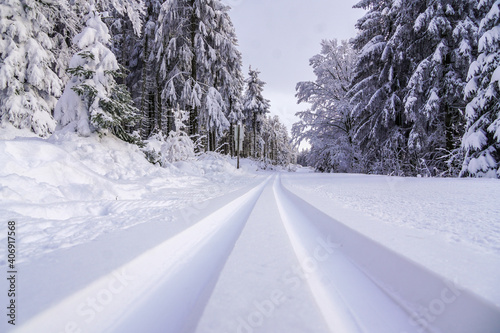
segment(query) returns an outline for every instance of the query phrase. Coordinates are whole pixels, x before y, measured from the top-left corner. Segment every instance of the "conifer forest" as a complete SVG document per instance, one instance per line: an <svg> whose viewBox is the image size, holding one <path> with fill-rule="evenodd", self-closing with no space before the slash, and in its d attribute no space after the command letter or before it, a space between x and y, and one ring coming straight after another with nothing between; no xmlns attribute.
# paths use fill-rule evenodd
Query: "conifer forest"
<svg viewBox="0 0 500 333"><path fill-rule="evenodd" d="M271 103L265 96L265 84L256 68L243 69L237 34L231 21L230 8L219 0L108 0L99 1L65 0L2 0L0 22L0 123L28 129L44 138L59 130L73 131L84 137L96 132L110 134L141 147L152 163L161 163L199 152L213 151L236 156L234 136L236 126L244 127L245 139L240 155L284 165L295 162L314 167L317 171L380 174L407 176L477 176L500 177L500 0L362 0L355 6L365 10L357 25L357 36L350 41L322 40L322 52L309 60L316 80L297 83L296 98L304 107L289 134L279 118L270 114ZM151 148L149 141L161 142L159 151ZM298 153L300 142L308 142L308 148Z"/></svg>

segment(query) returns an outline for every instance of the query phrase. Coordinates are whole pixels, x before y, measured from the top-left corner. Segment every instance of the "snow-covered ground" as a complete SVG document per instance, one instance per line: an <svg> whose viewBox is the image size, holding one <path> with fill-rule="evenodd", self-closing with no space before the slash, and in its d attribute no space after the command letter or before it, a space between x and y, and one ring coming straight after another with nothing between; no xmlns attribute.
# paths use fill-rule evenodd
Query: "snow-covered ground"
<svg viewBox="0 0 500 333"><path fill-rule="evenodd" d="M199 333L250 332L500 332L500 184L497 180L398 178L375 176L318 174L308 172L284 173L259 171L254 163L244 160L242 170L236 170L234 160L216 155L205 155L194 161L179 163L163 168L147 163L139 149L109 137L80 138L71 133L60 133L47 140L31 137L15 138L15 131L9 130L0 139L0 267L6 272L7 221L16 221L18 288L16 330L4 320L0 325L2 331L29 332L195 332ZM0 285L2 304L7 304L6 279Z"/></svg>
<svg viewBox="0 0 500 333"><path fill-rule="evenodd" d="M219 156L206 156L190 163L180 162L165 168L155 166L146 161L143 154L137 148L114 138L94 136L90 138L81 138L73 134L56 134L47 141L39 138L19 138L15 140L0 140L0 194L2 199L0 203L0 219L18 220L18 240L24 248L18 259L20 263L43 253L88 242L103 234L132 227L150 221L173 222L172 211L188 207L251 183L256 176L244 171L252 167L247 163L241 171L235 170L230 161ZM5 231L0 236L5 241ZM6 264L3 257L0 264Z"/></svg>

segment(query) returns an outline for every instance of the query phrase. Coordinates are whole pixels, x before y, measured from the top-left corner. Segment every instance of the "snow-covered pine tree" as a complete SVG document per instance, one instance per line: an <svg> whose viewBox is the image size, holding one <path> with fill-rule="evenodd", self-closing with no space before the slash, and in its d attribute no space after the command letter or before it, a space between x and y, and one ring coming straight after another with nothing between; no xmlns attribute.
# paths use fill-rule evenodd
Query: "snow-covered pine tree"
<svg viewBox="0 0 500 333"><path fill-rule="evenodd" d="M252 137L250 143L251 154L256 158L258 157L257 150L258 135L260 134L262 120L265 114L269 113L270 101L264 98L262 94L265 83L264 81L260 80L259 76L260 72L257 70L253 70L250 66L249 71L249 76L246 80L246 88L243 100L243 110L246 121L247 133L252 133Z"/></svg>
<svg viewBox="0 0 500 333"><path fill-rule="evenodd" d="M310 109L296 114L302 119L292 126L292 135L296 144L300 144L303 140L308 141L312 146L310 151L311 157L315 161L313 166L322 171L349 172L359 171L359 165L360 160L357 155L357 146L353 139L354 133L353 122L350 115L352 107L346 95L352 80L354 66L356 62L356 54L347 41L337 42L337 40L324 40L321 44L321 53L311 58L310 64L317 79L313 82L299 82L296 86L298 103L307 103L311 105Z"/></svg>
<svg viewBox="0 0 500 333"><path fill-rule="evenodd" d="M54 29L58 13L65 12L65 8L60 8L58 2L45 2L30 0L3 0L0 7L0 124L10 123L19 128L26 128L41 136L48 136L55 128L55 122L51 115L54 106L62 90L63 82L54 71L61 66L60 58L56 58L55 54L60 38L55 38L57 33Z"/></svg>
<svg viewBox="0 0 500 333"><path fill-rule="evenodd" d="M210 111L206 106L207 99L207 95L214 87L223 98L225 104L225 110L230 110L231 96L237 97L238 84L237 72L241 63L241 56L237 50L234 30L227 13L229 9L218 0L167 0L162 5L155 36L155 53L158 71L160 77L162 113L172 110L172 106L178 104L183 109L190 111L189 131L190 135L197 135L204 134L205 129L200 126L200 118L207 119Z"/></svg>
<svg viewBox="0 0 500 333"><path fill-rule="evenodd" d="M118 14L115 21L122 21L122 18L126 18L131 24L134 32L137 36L141 36L142 24L143 24L142 17L145 13L145 7L144 0L91 0L88 1L89 5L95 5L97 9L101 12L113 12Z"/></svg>
<svg viewBox="0 0 500 333"><path fill-rule="evenodd" d="M469 72L465 95L469 102L466 109L467 123L467 130L462 140L462 144L466 152L466 156L463 166L462 175L500 177L500 0L479 0L478 7L482 14L482 18L479 29L479 40L478 47L479 55L476 61L471 64Z"/></svg>
<svg viewBox="0 0 500 333"><path fill-rule="evenodd" d="M116 78L122 74L115 56L108 47L110 40L108 29L101 19L100 14L91 7L87 18L86 27L74 39L74 43L80 51L72 57L68 71L71 77L64 91L55 108L55 117L61 126L67 126L82 136L88 136L91 132L108 130L123 140L130 142L136 142L137 138L130 134L129 128L133 127L137 110L133 107L130 95L126 87L116 82Z"/></svg>
<svg viewBox="0 0 500 333"><path fill-rule="evenodd" d="M411 15L415 13L415 6L422 6L421 2L398 0L363 0L355 6L368 10L367 14L357 22L357 27L360 32L353 42L354 47L359 53L358 61L355 67L353 83L349 93L353 106L352 115L356 126L355 139L360 145L362 152L368 163L369 172L403 174L411 172L405 162L408 158L405 126L406 120L403 112L402 101L406 85L411 74L411 63L407 55L408 44L413 40L413 28L411 24Z"/></svg>
<svg viewBox="0 0 500 333"><path fill-rule="evenodd" d="M121 64L129 70L129 74L126 81L136 106L139 110L139 119L136 128L141 134L142 139L146 140L157 131L160 130L162 119L160 94L161 88L158 82L159 77L155 51L155 36L156 26L160 12L161 4L160 0L145 0L145 9L144 22L140 36L136 36L130 44L130 49L124 49L121 53L125 55ZM123 32L122 35L128 35L129 40L133 35L128 22L128 31Z"/></svg>
<svg viewBox="0 0 500 333"><path fill-rule="evenodd" d="M419 14L414 24L415 36L413 42L408 45L408 57L417 65L408 84L404 100L405 110L411 129L408 141L408 147L412 164L416 166L418 173L430 175L457 175L460 167L456 157L460 147L460 141L463 134L464 120L461 112L465 106L463 95L468 68L471 62L476 43L477 27L474 17L475 1L471 0L449 1L445 0L429 1Z"/></svg>
<svg viewBox="0 0 500 333"><path fill-rule="evenodd" d="M242 104L241 104L244 81L242 70L242 56L240 52L236 47L238 44L238 39L229 15L228 9L224 8L220 13L219 25L226 28L220 30L226 36L220 39L219 53L226 56L218 56L214 62L211 70L215 77L214 81L214 85L221 95L226 105L226 117L231 125L235 125L243 121ZM233 126L230 126L229 131L226 136L226 152L230 150L232 155L234 154Z"/></svg>

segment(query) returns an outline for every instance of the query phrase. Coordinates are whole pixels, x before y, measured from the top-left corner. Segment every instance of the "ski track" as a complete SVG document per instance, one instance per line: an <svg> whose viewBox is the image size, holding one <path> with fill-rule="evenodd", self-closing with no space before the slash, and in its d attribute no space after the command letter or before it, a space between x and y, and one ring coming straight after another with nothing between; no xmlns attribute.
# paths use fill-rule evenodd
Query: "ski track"
<svg viewBox="0 0 500 333"><path fill-rule="evenodd" d="M491 333L500 332L500 308L456 284L372 240L325 214L282 186L281 182L275 184L275 191L288 233L301 264L305 267L312 257L314 240L323 235L331 236L332 242L338 244L339 248L333 255L323 262L316 260L317 267L313 269L309 279L311 289L324 314L332 332L397 332L401 333L420 332L452 332L457 333L486 332Z"/></svg>
<svg viewBox="0 0 500 333"><path fill-rule="evenodd" d="M227 332L231 333L270 332L305 333L328 333L329 331L303 277L288 236L284 230L273 189L274 182L269 182L258 200L236 245L228 259L195 333L218 333Z"/></svg>
<svg viewBox="0 0 500 333"><path fill-rule="evenodd" d="M13 332L32 333L43 327L45 332L57 333L78 331L87 332L121 332L176 333L187 332L248 333L259 332L276 333L276 329L287 327L275 322L291 319L287 332L391 333L440 332L464 333L469 332L495 333L500 331L500 309L434 273L342 224L306 202L282 185L280 174L267 179L190 227L68 296L55 305L31 318ZM131 209L137 210L158 207L153 200L146 207L111 202L107 209L116 214L125 213ZM288 278L288 283L295 280L296 288L279 278L293 265L301 268L297 275ZM257 324L248 318L236 318L238 314L256 312L260 311ZM226 318L215 318L213 314L227 313ZM255 244L264 244L249 255ZM91 305L90 300L100 300L99 306ZM270 304L278 298L282 304Z"/></svg>
<svg viewBox="0 0 500 333"><path fill-rule="evenodd" d="M147 328L147 332L191 332L210 295L211 291L226 260L240 234L253 207L268 179L245 194L234 200L186 230L145 253L114 271L68 297L55 306L33 318L13 332L34 332L44 327L45 332L63 332L81 329L85 332L139 332ZM100 301L97 307L89 301L89 295Z"/></svg>
<svg viewBox="0 0 500 333"><path fill-rule="evenodd" d="M381 332L417 332L415 327L411 326L406 313L395 303L367 276L350 262L342 251L342 243L338 243L325 254L315 253L315 248L320 240L326 236L330 243L337 235L330 233L322 233L315 225L314 220L298 207L305 207L290 200L287 193L282 189L280 179L277 179L274 185L274 189L285 228L289 236L298 259L303 269L308 275L307 281L318 305L331 332L343 332L347 333L362 332L372 332L374 327Z"/></svg>

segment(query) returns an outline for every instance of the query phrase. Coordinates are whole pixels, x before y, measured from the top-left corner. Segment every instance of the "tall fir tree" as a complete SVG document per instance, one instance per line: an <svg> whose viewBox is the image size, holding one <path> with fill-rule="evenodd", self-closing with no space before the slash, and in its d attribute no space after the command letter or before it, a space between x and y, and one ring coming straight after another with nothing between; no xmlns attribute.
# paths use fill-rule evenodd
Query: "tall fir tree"
<svg viewBox="0 0 500 333"><path fill-rule="evenodd" d="M466 109L467 123L467 130L462 140L462 144L466 152L466 156L463 166L462 175L484 176L491 176L500 178L500 0L480 0L477 6L481 12L482 18L479 29L478 58L470 67L467 86L465 92L466 97L469 102Z"/></svg>
<svg viewBox="0 0 500 333"><path fill-rule="evenodd" d="M408 158L407 141L406 117L403 111L404 90L411 74L411 63L407 53L407 47L413 36L413 29L411 15L415 14L415 6L423 6L420 2L381 0L363 0L355 7L367 9L367 14L356 24L361 33L353 40L354 47L360 54L355 68L353 82L349 94L353 106L352 116L356 124L355 139L359 144L366 158L370 172L383 173L405 174L410 172L406 162Z"/></svg>
<svg viewBox="0 0 500 333"><path fill-rule="evenodd" d="M136 109L132 105L132 101L127 89L123 84L119 84L115 81L122 73L115 56L108 47L111 38L106 25L102 22L100 14L91 6L87 19L86 26L81 33L74 38L74 42L80 51L72 57L68 71L71 77L55 109L55 117L62 127L68 127L83 136L88 136L91 132L108 130L119 138L129 142L136 142L136 138L130 133L130 128L134 126Z"/></svg>
<svg viewBox="0 0 500 333"><path fill-rule="evenodd" d="M130 48L123 51L127 56L125 59L121 59L121 64L127 68L129 72L126 82L131 92L132 97L139 112L139 118L136 128L140 133L144 140L159 131L162 120L161 106L159 96L161 93L161 89L159 81L159 73L156 60L155 47L155 34L157 22L160 14L161 4L160 0L145 0L145 12L141 35L134 38L129 45ZM131 24L127 23L128 29L122 34L132 37Z"/></svg>
<svg viewBox="0 0 500 333"><path fill-rule="evenodd" d="M477 27L475 19L475 1L469 0L452 1L440 0L436 1L428 1L414 22L415 39L409 46L409 56L413 63L417 64L409 81L405 95L405 112L411 129L408 140L411 163L416 167L418 173L424 173L428 175L458 175L460 167L459 157L460 145L464 124L463 110L465 106L463 95L468 68L473 58L476 43Z"/></svg>
<svg viewBox="0 0 500 333"><path fill-rule="evenodd" d="M249 76L246 80L246 87L245 94L243 98L243 110L246 121L246 126L252 136L251 136L249 144L250 144L251 155L256 158L258 157L258 137L261 131L261 127L264 116L269 113L270 101L263 97L263 88L266 83L259 78L260 71L254 70L250 67L249 70Z"/></svg>
<svg viewBox="0 0 500 333"><path fill-rule="evenodd" d="M52 111L63 86L63 82L55 71L64 66L56 55L57 49L63 47L57 43L62 40L57 34L54 23L59 13L66 12L66 8L61 8L57 2L45 2L30 0L4 0L0 6L1 11L0 18L0 124L10 123L18 128L26 128L43 137L48 136L55 128L55 123L52 117Z"/></svg>
<svg viewBox="0 0 500 333"><path fill-rule="evenodd" d="M216 151L218 140L223 136L223 132L229 129L230 124L225 115L226 104L218 90L212 87L210 87L204 101L205 107L207 111L202 114L200 120L201 124L206 128L208 137L208 151Z"/></svg>
<svg viewBox="0 0 500 333"><path fill-rule="evenodd" d="M189 135L209 134L209 129L200 124L201 119L207 119L212 111L210 107L216 104L210 103L214 99L207 97L209 93L213 96L213 89L217 90L224 102L225 118L237 105L238 91L241 90L241 83L237 77L241 77L241 56L238 50L234 30L228 14L229 7L225 6L218 0L168 0L163 3L156 29L155 42L155 54L159 77L159 86L163 87L159 97L163 115L178 105L181 109L190 110Z"/></svg>

